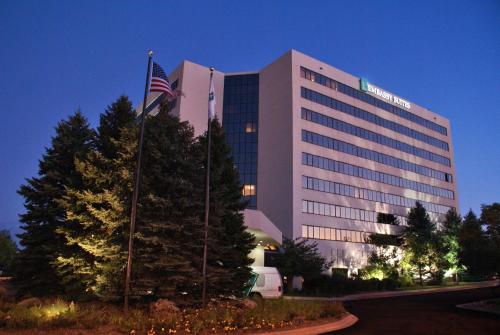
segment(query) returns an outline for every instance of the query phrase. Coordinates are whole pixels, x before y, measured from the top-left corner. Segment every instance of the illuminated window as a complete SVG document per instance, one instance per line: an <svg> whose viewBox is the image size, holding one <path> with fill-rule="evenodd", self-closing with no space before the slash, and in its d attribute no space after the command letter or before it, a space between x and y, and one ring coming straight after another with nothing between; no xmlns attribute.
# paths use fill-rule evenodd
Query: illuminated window
<svg viewBox="0 0 500 335"><path fill-rule="evenodd" d="M247 133L251 133L256 132L256 127L255 123L251 122L247 122L245 126L245 132Z"/></svg>
<svg viewBox="0 0 500 335"><path fill-rule="evenodd" d="M325 239L325 229L324 227L320 227L319 238L320 239Z"/></svg>
<svg viewBox="0 0 500 335"><path fill-rule="evenodd" d="M255 185L244 185L243 188L243 195L246 196L251 196L256 194L255 187Z"/></svg>
<svg viewBox="0 0 500 335"><path fill-rule="evenodd" d="M302 225L302 237L307 238L307 227L306 225Z"/></svg>
<svg viewBox="0 0 500 335"><path fill-rule="evenodd" d="M320 236L319 232L320 234L320 230L319 228L321 227L313 227L314 229L314 237L315 239L319 239L320 238L319 234Z"/></svg>

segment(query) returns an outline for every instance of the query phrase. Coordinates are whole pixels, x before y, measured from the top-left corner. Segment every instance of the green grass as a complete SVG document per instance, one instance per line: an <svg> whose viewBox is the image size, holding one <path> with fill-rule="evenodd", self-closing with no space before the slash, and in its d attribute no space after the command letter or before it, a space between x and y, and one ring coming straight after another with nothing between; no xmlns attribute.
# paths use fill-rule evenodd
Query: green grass
<svg viewBox="0 0 500 335"><path fill-rule="evenodd" d="M417 285L405 287L401 287L396 290L400 291L409 291L425 289L442 288L454 287L466 285L471 284L466 282L453 283L449 282L451 283L447 283L439 285L425 285L424 283L424 286Z"/></svg>
<svg viewBox="0 0 500 335"><path fill-rule="evenodd" d="M332 302L292 301L280 299L263 301L253 310L244 310L237 308L231 303L223 303L203 309L186 309L177 314L162 318L156 315L151 315L144 309L133 309L128 316L124 315L120 306L98 303L83 303L79 304L69 303L62 300L45 301L42 305L28 308L6 303L0 307L0 329L23 329L84 328L89 329L104 326L110 326L125 333L146 334L154 334L171 333L182 334L225 333L246 331L250 333L264 329L277 329L287 327L295 327L308 321L341 316L345 311L341 304Z"/></svg>

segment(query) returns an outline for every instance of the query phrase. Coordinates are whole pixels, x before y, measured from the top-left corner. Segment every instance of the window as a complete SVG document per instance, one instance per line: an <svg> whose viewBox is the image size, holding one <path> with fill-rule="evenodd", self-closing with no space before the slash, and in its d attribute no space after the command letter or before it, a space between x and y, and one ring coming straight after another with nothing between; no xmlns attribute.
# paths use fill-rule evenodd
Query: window
<svg viewBox="0 0 500 335"><path fill-rule="evenodd" d="M258 275L256 282L256 286L260 287L264 287L265 285L265 274L261 274L263 273L259 274Z"/></svg>
<svg viewBox="0 0 500 335"><path fill-rule="evenodd" d="M379 163L414 172L418 174L441 180L445 180L445 173L431 168L406 161L402 159L393 157L389 155L375 151L363 148L332 138L302 129L303 141L327 148L372 160ZM348 165L350 169L347 174L352 175L354 174L353 165ZM383 175L389 180L387 173ZM386 184L390 182L387 179ZM371 156L368 158L368 153Z"/></svg>
<svg viewBox="0 0 500 335"><path fill-rule="evenodd" d="M376 106L404 118L447 136L447 129L439 124L423 118L408 111L388 103L372 96L362 91L356 89L310 70L303 67L301 67L301 76L307 79L315 78L316 82L322 85L333 89L350 96Z"/></svg>
<svg viewBox="0 0 500 335"><path fill-rule="evenodd" d="M447 198L454 199L454 193L449 190L413 181L399 177L367 169L363 167L356 166L303 152L303 165L311 166L327 170L344 174L348 174L348 167L352 166L352 175L363 179L372 180L403 188L408 188L416 191ZM334 182L335 192L336 194L340 194L340 184ZM375 196L371 192L369 195L365 195L365 199L373 200ZM313 183L313 179L307 182Z"/></svg>
<svg viewBox="0 0 500 335"><path fill-rule="evenodd" d="M400 133L426 143L435 146L444 150L449 151L449 146L446 142L421 132L415 130L398 123L382 118L377 115L324 95L306 88L302 87L301 92L301 97L328 107L367 121L376 124L380 126Z"/></svg>
<svg viewBox="0 0 500 335"><path fill-rule="evenodd" d="M257 182L257 175L258 117L259 74L246 74L244 75L227 75L224 79L224 90L223 113L222 122L225 130L226 138L226 142L231 148L235 166L239 173L241 184L248 185L242 191L248 202L248 208L256 208L257 198L256 192Z"/></svg>
<svg viewBox="0 0 500 335"><path fill-rule="evenodd" d="M309 121L359 137L380 144L432 161L447 166L451 166L450 159L426 150L388 137L353 125L304 108L302 108L302 118ZM355 155L359 148L348 145L347 148L347 153ZM364 152L360 155L363 156Z"/></svg>
<svg viewBox="0 0 500 335"><path fill-rule="evenodd" d="M254 196L256 194L255 189L255 185L244 185L243 188L243 196Z"/></svg>
<svg viewBox="0 0 500 335"><path fill-rule="evenodd" d="M247 122L245 126L245 132L248 133L252 133L256 132L256 125L252 122Z"/></svg>

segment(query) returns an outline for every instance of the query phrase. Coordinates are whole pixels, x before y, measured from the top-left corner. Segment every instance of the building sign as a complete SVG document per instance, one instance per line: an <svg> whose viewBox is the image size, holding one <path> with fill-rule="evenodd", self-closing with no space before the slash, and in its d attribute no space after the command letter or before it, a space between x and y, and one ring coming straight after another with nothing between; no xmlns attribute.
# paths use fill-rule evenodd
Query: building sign
<svg viewBox="0 0 500 335"><path fill-rule="evenodd" d="M381 98L389 101L396 104L404 107L408 109L411 109L411 104L407 101L391 94L370 84L366 79L362 78L360 78L360 89L363 91L371 93L376 95Z"/></svg>

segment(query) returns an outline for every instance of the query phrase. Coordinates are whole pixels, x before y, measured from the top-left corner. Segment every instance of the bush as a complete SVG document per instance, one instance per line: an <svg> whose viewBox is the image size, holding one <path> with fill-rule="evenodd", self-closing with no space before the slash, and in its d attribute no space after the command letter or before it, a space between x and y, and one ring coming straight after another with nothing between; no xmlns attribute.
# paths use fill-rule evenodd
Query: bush
<svg viewBox="0 0 500 335"><path fill-rule="evenodd" d="M363 291L395 290L401 286L401 284L398 279L392 278L385 278L381 280L375 278L363 279L359 277L349 278L346 275L336 272L332 276L322 275L313 279L307 280L304 283L302 293L306 295L329 296L343 295Z"/></svg>

